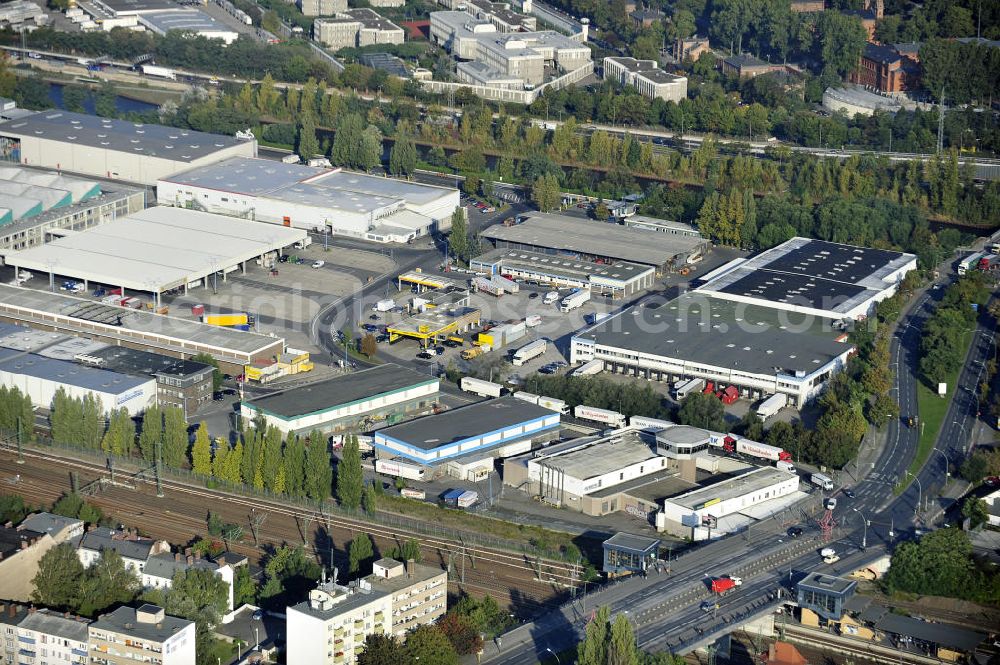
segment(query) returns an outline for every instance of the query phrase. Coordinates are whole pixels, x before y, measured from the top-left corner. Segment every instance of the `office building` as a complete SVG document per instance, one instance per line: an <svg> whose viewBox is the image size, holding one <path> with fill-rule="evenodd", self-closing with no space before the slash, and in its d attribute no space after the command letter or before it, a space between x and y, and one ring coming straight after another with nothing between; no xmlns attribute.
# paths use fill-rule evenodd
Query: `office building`
<svg viewBox="0 0 1000 665"><path fill-rule="evenodd" d="M195 8L185 8L185 9L156 12L146 12L138 15L138 22L145 27L156 34L164 36L173 31L188 33L199 37L222 40L228 45L235 41L239 35L237 31L203 11Z"/></svg>
<svg viewBox="0 0 1000 665"><path fill-rule="evenodd" d="M629 85L635 87L642 95L651 99L678 102L687 97L687 77L673 74L663 71L655 60L641 60L625 57L605 57L604 62L604 78L617 81L620 85Z"/></svg>
<svg viewBox="0 0 1000 665"><path fill-rule="evenodd" d="M348 9L348 4L347 0L296 0L296 3L304 16L331 16Z"/></svg>
<svg viewBox="0 0 1000 665"><path fill-rule="evenodd" d="M895 46L871 43L865 45L857 68L849 74L849 81L882 94L893 94L915 89L919 85L920 69L917 59L903 53Z"/></svg>
<svg viewBox="0 0 1000 665"><path fill-rule="evenodd" d="M313 22L314 39L334 51L346 48L360 48L378 44L402 44L404 40L404 33L403 29L370 9L366 8L341 10L329 18L320 18Z"/></svg>

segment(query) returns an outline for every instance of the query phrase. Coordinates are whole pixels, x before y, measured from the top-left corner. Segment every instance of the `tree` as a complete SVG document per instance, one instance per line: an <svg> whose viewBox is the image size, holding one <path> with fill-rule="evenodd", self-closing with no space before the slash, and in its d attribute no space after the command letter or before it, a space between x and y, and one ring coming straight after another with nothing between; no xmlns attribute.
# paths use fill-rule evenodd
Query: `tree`
<svg viewBox="0 0 1000 665"><path fill-rule="evenodd" d="M178 407L168 406L163 409L163 433L162 456L164 465L171 468L181 468L187 455L188 443L187 423L182 410Z"/></svg>
<svg viewBox="0 0 1000 665"><path fill-rule="evenodd" d="M294 434L290 434L286 442L284 459L285 473L286 493L290 496L298 498L305 495L304 485L306 458L306 450L302 439Z"/></svg>
<svg viewBox="0 0 1000 665"><path fill-rule="evenodd" d="M321 574L321 567L307 555L301 546L281 545L267 559L264 566L264 583L259 594L260 601L268 607L284 609L290 602L297 602L314 587Z"/></svg>
<svg viewBox="0 0 1000 665"><path fill-rule="evenodd" d="M122 408L112 412L108 428L102 440L101 446L106 454L123 457L130 455L135 438L135 425L126 409Z"/></svg>
<svg viewBox="0 0 1000 665"><path fill-rule="evenodd" d="M399 137L397 133L397 138L390 152L389 163L389 170L392 175L401 176L409 176L415 171L417 163L417 152L415 144L412 138L408 136Z"/></svg>
<svg viewBox="0 0 1000 665"><path fill-rule="evenodd" d="M191 360L209 365L213 367L212 384L213 393L219 391L224 381L224 376L219 367L218 361L210 354L203 352L193 355Z"/></svg>
<svg viewBox="0 0 1000 665"><path fill-rule="evenodd" d="M257 595L257 583L252 576L248 566L239 566L236 570L233 583L233 605L235 609L245 604L255 604Z"/></svg>
<svg viewBox="0 0 1000 665"><path fill-rule="evenodd" d="M362 337L360 347L361 353L370 359L377 353L377 342L375 336L371 332Z"/></svg>
<svg viewBox="0 0 1000 665"><path fill-rule="evenodd" d="M361 148L359 158L359 167L366 171L370 171L381 165L383 150L383 140L382 135L378 128L374 125L370 125L362 132L361 143Z"/></svg>
<svg viewBox="0 0 1000 665"><path fill-rule="evenodd" d="M307 452L305 476L305 492L310 499L321 501L329 498L332 484L332 467L329 453L326 446L326 441L318 431L314 430L310 434Z"/></svg>
<svg viewBox="0 0 1000 665"><path fill-rule="evenodd" d="M381 633L371 633L366 636L363 650L356 658L357 665L399 665L406 662L407 652L394 636Z"/></svg>
<svg viewBox="0 0 1000 665"><path fill-rule="evenodd" d="M607 665L609 661L610 626L609 622L610 612L608 606L601 606L597 611L593 619L586 626L584 639L578 646L577 651L578 655L577 660L578 665Z"/></svg>
<svg viewBox="0 0 1000 665"><path fill-rule="evenodd" d="M534 182L531 193L531 199L542 212L549 212L559 205L561 198L561 192L559 182L555 175L549 174L538 176Z"/></svg>
<svg viewBox="0 0 1000 665"><path fill-rule="evenodd" d="M479 633L485 634L486 639L492 639L506 631L513 623L510 615L499 606L495 599L485 595L477 599L464 594L454 608L454 612L468 618Z"/></svg>
<svg viewBox="0 0 1000 665"><path fill-rule="evenodd" d="M299 128L299 133L297 153L305 161L314 158L320 150L316 132L315 121L311 113L305 113Z"/></svg>
<svg viewBox="0 0 1000 665"><path fill-rule="evenodd" d="M1000 598L1000 579L997 575L988 576L976 569L972 559L972 546L966 533L956 528L936 530L923 536L919 541L908 541L901 543L893 554L889 570L884 577L882 584L885 590L890 593L900 591L926 595L935 595L996 603Z"/></svg>
<svg viewBox="0 0 1000 665"><path fill-rule="evenodd" d="M418 541L414 538L410 538L397 547L393 548L388 555L391 558L401 561L413 560L418 563L422 560L422 551Z"/></svg>
<svg viewBox="0 0 1000 665"><path fill-rule="evenodd" d="M144 461L151 462L155 460L163 439L163 413L158 405L154 405L147 409L143 416L142 427L138 440L140 452Z"/></svg>
<svg viewBox="0 0 1000 665"><path fill-rule="evenodd" d="M23 497L13 494L4 494L0 496L0 523L10 522L14 524L18 524L31 512L29 508L25 503Z"/></svg>
<svg viewBox="0 0 1000 665"><path fill-rule="evenodd" d="M337 166L354 166L358 164L364 126L362 117L355 113L349 113L342 118L336 132L331 152L331 161Z"/></svg>
<svg viewBox="0 0 1000 665"><path fill-rule="evenodd" d="M450 611L436 624L441 632L445 635L457 654L461 656L479 653L483 648L483 640L473 624L467 617Z"/></svg>
<svg viewBox="0 0 1000 665"><path fill-rule="evenodd" d="M354 511L361 506L361 502L364 482L358 438L354 433L345 436L345 441L341 454L341 458L337 465L336 486L337 498L341 505Z"/></svg>
<svg viewBox="0 0 1000 665"><path fill-rule="evenodd" d="M32 581L32 602L55 609L75 611L79 604L82 582L85 575L85 570L74 547L68 543L62 543L48 550L39 561L38 571Z"/></svg>
<svg viewBox="0 0 1000 665"><path fill-rule="evenodd" d="M608 647L608 665L639 665L639 657L634 633L632 627L624 613L619 613L611 626L611 638Z"/></svg>
<svg viewBox="0 0 1000 665"><path fill-rule="evenodd" d="M212 459L211 442L206 424L203 422L198 426L190 454L192 469L195 474L208 477L212 476Z"/></svg>
<svg viewBox="0 0 1000 665"><path fill-rule="evenodd" d="M264 437L264 443L262 453L261 472L264 485L271 492L280 493L284 488L277 488L278 483L284 484L283 451L283 444L281 431L273 425L267 427Z"/></svg>
<svg viewBox="0 0 1000 665"><path fill-rule="evenodd" d="M684 398L678 413L678 421L682 424L689 425L713 431L726 431L724 409L720 400L711 393L705 393L695 392Z"/></svg>
<svg viewBox="0 0 1000 665"><path fill-rule="evenodd" d="M362 510L370 515L378 511L378 495L375 489L375 486L371 484L365 484L362 495L361 504Z"/></svg>
<svg viewBox="0 0 1000 665"><path fill-rule="evenodd" d="M95 562L87 569L81 592L81 601L77 611L86 616L92 616L113 605L131 602L137 595L141 587L141 582L136 572L126 566L123 558L117 551L110 549L103 549Z"/></svg>
<svg viewBox="0 0 1000 665"><path fill-rule="evenodd" d="M177 572L173 577L171 586L166 595L166 604L164 608L168 614L195 621L201 621L213 627L228 610L230 589L228 584L211 570L195 568Z"/></svg>
<svg viewBox="0 0 1000 665"><path fill-rule="evenodd" d="M460 208L456 208L451 217L451 230L449 236L449 247L453 256L460 262L464 262L468 260L469 256L469 244L467 219L464 210Z"/></svg>
<svg viewBox="0 0 1000 665"><path fill-rule="evenodd" d="M349 572L353 574L360 572L362 563L368 563L374 556L374 550L372 542L368 535L364 533L359 533L351 542L349 549Z"/></svg>
<svg viewBox="0 0 1000 665"><path fill-rule="evenodd" d="M971 497L967 497L963 503L962 508L962 516L970 520L970 528L974 529L988 521L989 515L989 508L987 504L984 500Z"/></svg>
<svg viewBox="0 0 1000 665"><path fill-rule="evenodd" d="M80 441L84 447L91 449L99 449L104 432L104 411L100 400L92 393L88 392L84 397L82 403L82 415L81 420L82 428Z"/></svg>
<svg viewBox="0 0 1000 665"><path fill-rule="evenodd" d="M435 625L421 625L408 634L404 649L406 656L405 662L433 663L435 665L458 665L458 656L447 637Z"/></svg>

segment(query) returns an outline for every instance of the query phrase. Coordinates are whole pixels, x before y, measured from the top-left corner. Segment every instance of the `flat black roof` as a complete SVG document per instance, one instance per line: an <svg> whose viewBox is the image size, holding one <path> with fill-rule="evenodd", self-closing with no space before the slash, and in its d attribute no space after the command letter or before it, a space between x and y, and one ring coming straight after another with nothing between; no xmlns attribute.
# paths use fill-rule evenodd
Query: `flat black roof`
<svg viewBox="0 0 1000 665"><path fill-rule="evenodd" d="M811 240L806 243L782 253L760 266L760 269L791 273L844 283L855 284L864 280L904 255L899 252L867 248L818 240Z"/></svg>
<svg viewBox="0 0 1000 665"><path fill-rule="evenodd" d="M556 415L554 411L511 396L507 396L473 404L382 429L378 433L407 445L424 450L432 450L471 438L503 430L548 416Z"/></svg>
<svg viewBox="0 0 1000 665"><path fill-rule="evenodd" d="M101 367L113 371L130 374L147 375L161 375L182 378L199 374L213 368L209 365L201 362L173 357L161 354L117 346L111 346L91 352L87 354L103 360Z"/></svg>
<svg viewBox="0 0 1000 665"><path fill-rule="evenodd" d="M576 338L592 340L601 345L641 352L645 354L757 374L774 376L777 370L791 375L800 370L808 376L850 349L851 345L836 341L836 334L824 328L822 321L773 309L721 299L693 290L667 302L650 298L577 334Z"/></svg>
<svg viewBox="0 0 1000 665"><path fill-rule="evenodd" d="M907 636L923 642L933 643L948 648L964 652L974 651L978 645L986 639L986 634L966 629L950 624L935 623L901 615L889 612L876 622L876 627L883 632Z"/></svg>
<svg viewBox="0 0 1000 665"><path fill-rule="evenodd" d="M752 297L774 302L804 305L814 308L828 310L865 292L865 288L853 285L801 274L776 272L765 269L747 273L735 281L719 289L723 293Z"/></svg>
<svg viewBox="0 0 1000 665"><path fill-rule="evenodd" d="M248 400L246 404L260 411L288 419L307 415L386 394L408 389L414 386L438 381L437 379L408 368L389 363L311 384Z"/></svg>
<svg viewBox="0 0 1000 665"><path fill-rule="evenodd" d="M798 587L803 587L836 595L842 595L852 591L856 586L856 582L848 579L816 572L811 572L797 584Z"/></svg>

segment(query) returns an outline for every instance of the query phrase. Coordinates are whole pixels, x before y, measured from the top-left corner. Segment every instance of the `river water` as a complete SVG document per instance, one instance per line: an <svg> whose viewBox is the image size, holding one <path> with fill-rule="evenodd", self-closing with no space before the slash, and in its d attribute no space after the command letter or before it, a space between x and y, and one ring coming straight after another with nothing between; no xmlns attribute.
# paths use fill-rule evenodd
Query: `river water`
<svg viewBox="0 0 1000 665"><path fill-rule="evenodd" d="M116 97L116 107L119 113L123 114L127 113L136 112L140 113L157 110L157 105L121 96ZM55 83L51 83L49 90L49 98L57 108L64 108L63 97L64 85ZM83 106L88 114L95 114L95 95L91 94L84 101Z"/></svg>

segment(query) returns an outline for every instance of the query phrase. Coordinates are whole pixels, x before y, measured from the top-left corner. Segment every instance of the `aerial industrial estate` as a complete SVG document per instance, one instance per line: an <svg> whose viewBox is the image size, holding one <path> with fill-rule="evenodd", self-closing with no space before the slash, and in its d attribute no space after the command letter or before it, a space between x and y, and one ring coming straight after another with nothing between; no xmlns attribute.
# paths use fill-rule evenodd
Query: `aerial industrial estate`
<svg viewBox="0 0 1000 665"><path fill-rule="evenodd" d="M998 660L1000 465L995 293L1000 255L995 94L1000 11L959 1L846 9L811 0L769 5L442 0L296 1L74 0L42 6L15 0L0 10L0 280L0 663L408 665L608 665L694 662L983 664Z"/></svg>

